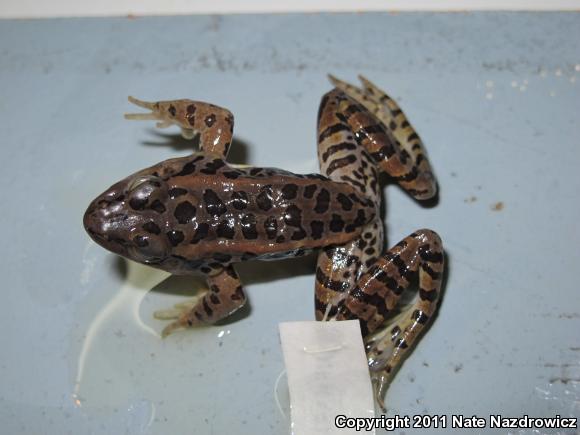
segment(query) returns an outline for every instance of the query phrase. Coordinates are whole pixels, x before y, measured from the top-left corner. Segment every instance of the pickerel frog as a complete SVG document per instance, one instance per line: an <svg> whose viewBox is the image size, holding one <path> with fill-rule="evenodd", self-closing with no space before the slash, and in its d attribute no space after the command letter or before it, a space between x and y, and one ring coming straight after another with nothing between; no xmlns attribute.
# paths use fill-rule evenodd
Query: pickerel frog
<svg viewBox="0 0 580 435"><path fill-rule="evenodd" d="M360 89L330 76L335 88L323 96L318 113L318 158L322 174L301 175L274 168L240 167L228 164L226 157L232 141L234 118L228 110L211 104L183 99L151 103L129 98L131 102L151 112L126 115L128 119L157 120L157 127L179 126L184 137L191 138L200 133L200 150L187 157L170 159L131 175L113 185L90 204L84 216L84 225L93 240L108 250L132 260L180 275L203 274L210 289L194 304L157 312L156 317L175 320L163 330L164 337L176 329L215 323L245 305L246 296L235 269L235 263L251 260L269 260L301 256L314 249L319 249L315 278L315 309L317 321L358 319L364 336L370 371L379 405L383 406L383 397L391 376L434 313L439 295L444 262L441 240L433 231L424 229L414 232L384 253L379 172L385 172L416 200L426 200L436 195L436 183L421 140L396 102L362 76ZM395 311L399 298L416 276L419 290L414 302L393 319L387 319Z"/></svg>

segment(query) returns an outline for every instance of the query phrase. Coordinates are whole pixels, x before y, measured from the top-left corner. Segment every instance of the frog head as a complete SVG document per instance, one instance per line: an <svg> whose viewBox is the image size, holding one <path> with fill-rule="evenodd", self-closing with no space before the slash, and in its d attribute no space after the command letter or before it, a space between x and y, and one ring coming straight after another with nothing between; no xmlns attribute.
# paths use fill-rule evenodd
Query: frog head
<svg viewBox="0 0 580 435"><path fill-rule="evenodd" d="M164 230L165 226L163 216L168 195L168 190L165 182L150 171L145 170L133 175L113 185L91 202L84 215L84 227L93 240L106 249L129 259L145 264L160 266L169 256L170 246Z"/></svg>

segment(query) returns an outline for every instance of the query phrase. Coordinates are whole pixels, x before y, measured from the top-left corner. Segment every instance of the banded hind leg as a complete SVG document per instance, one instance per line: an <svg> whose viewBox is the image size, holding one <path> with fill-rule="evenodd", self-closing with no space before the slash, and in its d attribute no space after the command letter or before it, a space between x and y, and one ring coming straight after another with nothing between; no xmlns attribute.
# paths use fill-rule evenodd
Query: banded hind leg
<svg viewBox="0 0 580 435"><path fill-rule="evenodd" d="M215 275L207 276L207 280L209 289L201 298L195 300L191 303L187 303L177 304L174 309L156 311L153 316L161 320L176 320L165 327L162 332L162 338L177 330L202 325L212 324L225 318L242 307L246 302L246 297L242 287L238 276L233 267L229 265Z"/></svg>
<svg viewBox="0 0 580 435"><path fill-rule="evenodd" d="M196 134L200 133L200 148L203 152L216 155L225 159L230 148L233 134L234 119L232 113L227 109L208 103L184 99L153 102L142 101L133 97L129 97L130 102L140 107L151 110L147 113L126 114L125 118L131 120L157 120L157 128L165 128L175 124L181 128L182 136L187 139L193 139Z"/></svg>
<svg viewBox="0 0 580 435"><path fill-rule="evenodd" d="M439 297L444 266L444 257L441 240L435 232L424 229L415 232L401 241L375 262L360 278L355 289L348 294L337 316L337 320L356 319L360 321L365 341L370 370L377 401L384 410L384 396L391 377L401 364L406 353L417 341L420 333L431 320L436 309ZM396 309L401 295L410 285L416 276L418 280L418 294L413 302L392 320L388 318Z"/></svg>
<svg viewBox="0 0 580 435"><path fill-rule="evenodd" d="M371 82L360 76L363 87L359 88L330 76L330 81L349 98L341 104L341 108L358 141L367 149L378 166L411 195L418 200L423 200L431 198L436 195L437 187L434 175L430 165L426 151L420 138L397 103Z"/></svg>
<svg viewBox="0 0 580 435"><path fill-rule="evenodd" d="M348 206L360 208L361 234L350 242L343 245L324 247L318 256L315 287L316 320L333 320L344 300L370 264L374 263L383 250L383 227L380 218L380 196L377 167L366 149L358 143L345 115L340 109L341 105L347 98L343 92L335 89L325 94L321 100L318 117L318 155L321 173L337 182L350 184L357 192L349 197Z"/></svg>

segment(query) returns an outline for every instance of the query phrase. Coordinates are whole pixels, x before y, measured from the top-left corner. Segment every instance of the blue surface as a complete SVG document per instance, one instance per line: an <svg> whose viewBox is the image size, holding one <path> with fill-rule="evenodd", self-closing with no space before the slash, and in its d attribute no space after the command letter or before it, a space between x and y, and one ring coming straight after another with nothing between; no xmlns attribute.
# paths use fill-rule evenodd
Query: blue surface
<svg viewBox="0 0 580 435"><path fill-rule="evenodd" d="M306 172L316 171L315 120L320 96L329 89L326 72L352 82L360 72L397 98L425 142L441 186L438 206L423 209L394 186L386 187L388 237L391 245L417 228L430 227L441 234L448 254L448 279L439 317L397 376L386 397L390 413L405 414L572 416L580 415L580 298L575 270L579 247L580 135L580 15L573 13L378 14L374 13L120 19L74 19L38 21L0 21L0 89L2 214L3 239L1 243L4 315L0 319L0 425L3 433L191 433L288 434L288 423L276 408L273 385L284 366L277 336L277 322L313 318L313 268L309 260L247 265L240 268L253 306L239 321L161 340L154 335L164 324L151 318L152 311L182 300L195 284L121 261L89 242L80 222L88 200L128 173L189 150L173 131L156 132L150 124L124 122L121 113L133 110L125 100L129 94L148 100L191 97L231 108L236 118L234 161Z"/></svg>

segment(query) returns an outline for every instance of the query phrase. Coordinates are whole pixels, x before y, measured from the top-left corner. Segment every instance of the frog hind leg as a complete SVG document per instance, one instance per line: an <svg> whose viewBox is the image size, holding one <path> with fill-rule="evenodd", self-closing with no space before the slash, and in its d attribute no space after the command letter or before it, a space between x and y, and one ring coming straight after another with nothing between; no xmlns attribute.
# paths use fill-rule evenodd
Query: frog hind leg
<svg viewBox="0 0 580 435"><path fill-rule="evenodd" d="M355 289L350 292L341 308L336 320L357 319L361 322L376 400L384 411L384 396L390 379L402 362L405 355L418 339L420 333L431 320L436 309L440 291L442 274L444 266L444 258L441 240L435 232L425 229L414 232L385 253L360 278ZM418 277L419 290L416 300L390 321L388 317L396 308L401 294L408 288L414 277Z"/></svg>
<svg viewBox="0 0 580 435"><path fill-rule="evenodd" d="M239 280L238 276L233 267L229 265L215 275L209 276L207 278L209 289L202 297L196 300L176 305L175 309L161 310L154 313L154 317L162 320L177 319L165 327L162 332L163 338L177 330L197 326L212 324L228 316L239 309L246 303L247 299Z"/></svg>
<svg viewBox="0 0 580 435"><path fill-rule="evenodd" d="M374 263L383 249L383 227L379 217L380 189L378 182L378 171L376 165L365 148L359 145L348 122L348 114L344 104L348 97L337 88L325 94L321 100L318 115L318 154L321 173L337 183L348 184L354 189L355 193L351 198L358 204L367 223L362 226L360 236L342 245L328 245L320 251L317 262L315 286L315 311L317 320L333 320L347 295L354 287L359 277L369 264Z"/></svg>
<svg viewBox="0 0 580 435"><path fill-rule="evenodd" d="M200 147L203 152L216 155L225 159L230 148L233 134L234 119L232 113L227 109L208 103L185 99L151 102L143 101L130 96L129 101L137 106L150 110L150 112L125 114L125 118L131 120L156 120L158 128L165 128L175 124L181 128L182 136L187 139L191 139L200 133Z"/></svg>
<svg viewBox="0 0 580 435"><path fill-rule="evenodd" d="M411 195L418 200L426 200L435 196L437 189L435 178L429 162L426 151L420 138L397 103L384 92L364 77L359 76L363 86L359 88L342 81L330 75L330 80L336 88L342 91L351 100L351 104L345 111L350 114L348 121L360 143L367 148L377 165Z"/></svg>

